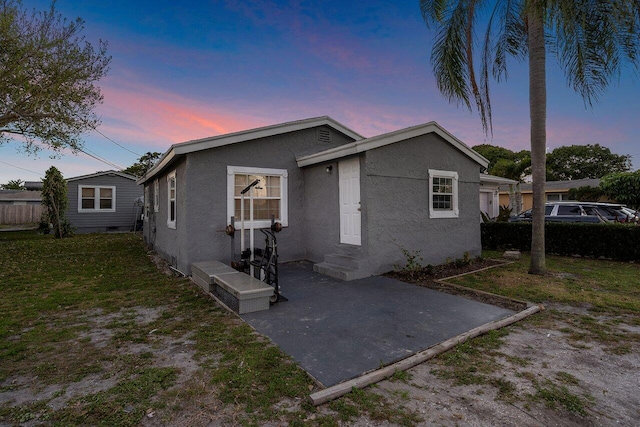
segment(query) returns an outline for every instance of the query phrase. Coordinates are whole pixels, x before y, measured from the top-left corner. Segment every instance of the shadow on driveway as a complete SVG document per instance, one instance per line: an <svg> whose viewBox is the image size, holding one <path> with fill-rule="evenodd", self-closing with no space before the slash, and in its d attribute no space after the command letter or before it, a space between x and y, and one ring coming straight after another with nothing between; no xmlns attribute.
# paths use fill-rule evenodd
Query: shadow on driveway
<svg viewBox="0 0 640 427"><path fill-rule="evenodd" d="M266 311L244 314L242 318L259 332L268 337L321 384L328 387L405 358L434 345L484 324L513 315L514 311L440 292L381 276L345 282L315 273L309 261L279 265L279 278L282 294L290 300L273 305Z"/></svg>

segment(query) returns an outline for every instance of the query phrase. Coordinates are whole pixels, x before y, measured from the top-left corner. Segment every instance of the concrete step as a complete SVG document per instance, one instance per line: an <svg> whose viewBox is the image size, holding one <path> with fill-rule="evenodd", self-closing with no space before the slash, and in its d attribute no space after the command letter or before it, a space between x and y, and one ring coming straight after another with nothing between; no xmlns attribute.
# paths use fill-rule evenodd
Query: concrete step
<svg viewBox="0 0 640 427"><path fill-rule="evenodd" d="M359 270L363 262L361 259L354 257L350 255L346 255L338 253L332 254L325 254L324 258L324 262L356 270Z"/></svg>
<svg viewBox="0 0 640 427"><path fill-rule="evenodd" d="M346 281L354 280L366 277L369 275L359 270L325 262L321 262L323 263L318 263L313 266L314 271L324 275Z"/></svg>
<svg viewBox="0 0 640 427"><path fill-rule="evenodd" d="M345 244L338 244L336 245L335 246L335 250L337 254L340 254L349 256L356 257L356 258L360 256L362 252L362 247L360 246Z"/></svg>

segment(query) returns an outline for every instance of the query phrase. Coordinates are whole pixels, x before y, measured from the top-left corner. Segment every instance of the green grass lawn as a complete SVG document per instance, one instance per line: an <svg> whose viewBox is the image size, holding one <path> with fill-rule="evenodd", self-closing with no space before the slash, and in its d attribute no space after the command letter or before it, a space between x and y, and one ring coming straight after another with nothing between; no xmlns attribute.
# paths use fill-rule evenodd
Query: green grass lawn
<svg viewBox="0 0 640 427"><path fill-rule="evenodd" d="M503 267L488 270L452 280L453 283L514 298L522 299L537 303L547 302L547 301L587 307L593 311L605 311L612 314L624 314L637 315L640 311L640 265L636 263L602 260L573 257L546 256L548 273L543 276L527 274L530 259L529 254L524 253L521 259ZM498 252L484 252L485 257L499 258L502 254Z"/></svg>
<svg viewBox="0 0 640 427"><path fill-rule="evenodd" d="M294 425L337 425L337 419L345 419L362 414L401 424L411 424L412 414L402 409L373 405L382 398L371 392L359 392L355 404L348 398L329 415L322 414L305 402L315 383L291 359L233 315L220 308L187 279L166 276L150 259L140 237L133 234L91 234L59 239L33 232L0 232L0 393L28 393L24 404L0 403L0 423L17 424L29 421L55 425L96 425L123 426L138 425L146 413L164 413L162 423L170 424L184 412L214 414L229 424L261 425L268 421L279 421ZM184 349L196 363L196 368L172 365L173 348ZM72 392L80 383L91 380L100 385L96 391ZM56 404L63 397L64 405Z"/></svg>
<svg viewBox="0 0 640 427"><path fill-rule="evenodd" d="M201 414L227 424L258 425L270 423L334 426L362 417L399 425L414 425L422 418L399 403L390 404L372 387L356 391L318 409L307 404L308 394L316 389L313 381L291 359L233 315L222 309L187 279L168 276L152 262L138 234L91 234L59 239L31 232L0 232L0 424L91 425L125 426L138 425L144 417L160 413L160 424L171 424L184 413ZM458 284L535 302L557 302L624 317L628 323L638 324L640 305L640 267L635 264L573 258L548 257L549 276L527 275L528 257L515 263L455 279ZM611 343L612 353L625 351L621 338L585 315L564 319L575 324L576 339L597 339ZM499 347L504 331L480 337L441 357L441 361L454 360L463 352L482 353L483 349ZM511 393L507 384L498 384L506 397ZM533 323L545 320L544 315L526 320ZM190 363L173 363L187 358ZM453 384L461 378L452 375ZM83 390L86 383L95 385Z"/></svg>

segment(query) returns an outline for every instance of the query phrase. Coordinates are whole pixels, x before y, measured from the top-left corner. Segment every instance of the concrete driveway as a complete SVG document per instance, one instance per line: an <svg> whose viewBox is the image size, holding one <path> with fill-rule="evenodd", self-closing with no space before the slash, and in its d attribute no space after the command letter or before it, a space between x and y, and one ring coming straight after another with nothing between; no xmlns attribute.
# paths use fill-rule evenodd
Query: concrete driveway
<svg viewBox="0 0 640 427"><path fill-rule="evenodd" d="M240 316L259 332L268 337L320 383L328 387L405 358L434 345L484 324L513 315L513 311L464 298L401 282L397 280L380 276L345 282L315 273L308 261L280 265L279 277L282 294L290 300L273 305L266 311L245 314Z"/></svg>

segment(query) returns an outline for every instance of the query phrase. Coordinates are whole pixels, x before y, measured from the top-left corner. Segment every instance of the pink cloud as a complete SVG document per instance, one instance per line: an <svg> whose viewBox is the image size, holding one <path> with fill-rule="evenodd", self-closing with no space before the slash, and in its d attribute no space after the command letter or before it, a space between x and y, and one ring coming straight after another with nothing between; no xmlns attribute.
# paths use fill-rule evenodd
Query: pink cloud
<svg viewBox="0 0 640 427"><path fill-rule="evenodd" d="M117 79L108 79L103 87L105 101L101 108L103 123L100 130L112 138L136 144L152 146L159 150L165 150L173 143L222 134L255 126L259 120L249 115L239 114L214 104L207 104L158 88L131 81L124 81Z"/></svg>

